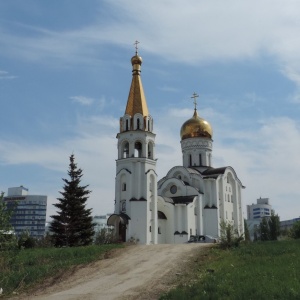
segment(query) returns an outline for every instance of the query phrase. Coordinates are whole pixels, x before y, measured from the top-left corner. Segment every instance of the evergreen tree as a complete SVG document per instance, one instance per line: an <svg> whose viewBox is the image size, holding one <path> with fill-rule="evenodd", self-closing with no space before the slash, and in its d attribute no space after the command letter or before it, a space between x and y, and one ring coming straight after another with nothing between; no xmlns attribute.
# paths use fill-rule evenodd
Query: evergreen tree
<svg viewBox="0 0 300 300"><path fill-rule="evenodd" d="M268 221L270 240L277 240L277 238L280 234L280 223L279 216L274 214L272 211L272 214Z"/></svg>
<svg viewBox="0 0 300 300"><path fill-rule="evenodd" d="M81 178L83 175L81 170L74 161L74 157L73 153L70 157L70 161L68 173L70 180L66 179L63 179L64 183L63 192L59 193L63 196L57 199L59 202L53 205L58 209L57 215L50 216L53 220L50 225L50 231L53 233L52 238L53 236L55 246L82 246L92 244L94 233L94 226L91 214L92 209L86 209L86 203L91 192L87 189L88 185L84 186L80 186Z"/></svg>

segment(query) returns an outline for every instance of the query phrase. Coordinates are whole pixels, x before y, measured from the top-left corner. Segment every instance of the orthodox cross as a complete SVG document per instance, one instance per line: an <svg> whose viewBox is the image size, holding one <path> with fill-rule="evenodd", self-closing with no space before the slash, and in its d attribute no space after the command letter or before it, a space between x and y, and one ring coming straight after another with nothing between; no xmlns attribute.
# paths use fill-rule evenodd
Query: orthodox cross
<svg viewBox="0 0 300 300"><path fill-rule="evenodd" d="M136 56L138 52L138 45L140 42L136 40L134 44L135 46L136 52Z"/></svg>
<svg viewBox="0 0 300 300"><path fill-rule="evenodd" d="M194 99L194 103L193 101L195 108L194 108L196 111L197 107L197 102L196 98L197 98L200 96L198 95L194 92L192 97L190 97Z"/></svg>

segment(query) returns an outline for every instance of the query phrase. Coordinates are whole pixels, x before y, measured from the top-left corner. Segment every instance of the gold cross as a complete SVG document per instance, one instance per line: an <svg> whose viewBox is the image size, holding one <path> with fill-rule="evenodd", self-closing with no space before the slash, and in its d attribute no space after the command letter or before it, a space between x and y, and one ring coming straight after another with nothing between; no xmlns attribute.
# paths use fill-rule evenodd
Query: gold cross
<svg viewBox="0 0 300 300"><path fill-rule="evenodd" d="M194 102L193 102L195 106L195 111L197 108L197 102L196 98L197 98L200 96L198 95L194 92L192 97L190 97L194 99Z"/></svg>
<svg viewBox="0 0 300 300"><path fill-rule="evenodd" d="M136 40L134 44L135 46L136 52L136 56L138 52L138 45L140 42Z"/></svg>

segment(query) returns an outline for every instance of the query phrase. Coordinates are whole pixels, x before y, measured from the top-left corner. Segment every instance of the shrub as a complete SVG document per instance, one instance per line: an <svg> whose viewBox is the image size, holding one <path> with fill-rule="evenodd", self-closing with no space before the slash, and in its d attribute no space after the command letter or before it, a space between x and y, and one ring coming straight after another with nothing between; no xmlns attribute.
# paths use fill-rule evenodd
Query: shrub
<svg viewBox="0 0 300 300"><path fill-rule="evenodd" d="M97 232L95 238L94 244L96 245L109 244L117 243L117 240L112 229L107 229L103 228Z"/></svg>
<svg viewBox="0 0 300 300"><path fill-rule="evenodd" d="M240 243L244 238L243 239L243 235L239 235L237 230L236 229L235 230L233 225L224 221L222 221L220 225L221 229L220 244L221 248L226 249L234 247L238 247Z"/></svg>

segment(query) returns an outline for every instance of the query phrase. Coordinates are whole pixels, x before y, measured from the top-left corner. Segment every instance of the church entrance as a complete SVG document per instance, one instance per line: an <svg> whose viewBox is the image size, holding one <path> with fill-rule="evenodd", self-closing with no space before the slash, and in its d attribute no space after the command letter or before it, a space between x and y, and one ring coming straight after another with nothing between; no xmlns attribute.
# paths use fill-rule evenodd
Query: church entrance
<svg viewBox="0 0 300 300"><path fill-rule="evenodd" d="M122 242L126 242L126 224L122 224L121 220L119 223L119 238Z"/></svg>

